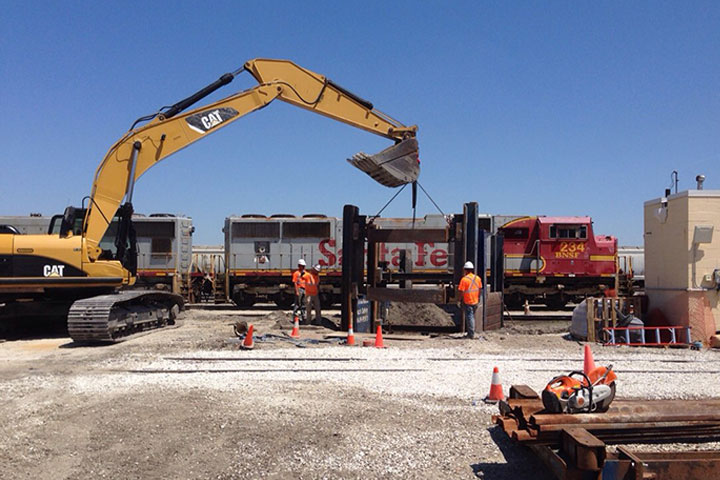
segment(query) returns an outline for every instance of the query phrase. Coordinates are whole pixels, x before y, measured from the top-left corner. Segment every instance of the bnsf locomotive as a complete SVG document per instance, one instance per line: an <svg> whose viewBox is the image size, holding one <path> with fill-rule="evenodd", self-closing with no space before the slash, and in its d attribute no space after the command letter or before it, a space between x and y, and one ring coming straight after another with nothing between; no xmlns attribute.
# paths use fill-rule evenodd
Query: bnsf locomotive
<svg viewBox="0 0 720 480"><path fill-rule="evenodd" d="M519 218L503 224L498 230L504 236L505 278L505 287L504 291L506 304L514 306L522 305L525 300L541 297L549 308L561 308L570 300L589 295L597 294L602 287L614 288L617 268L617 238L610 236L593 234L591 217L549 217L540 216Z"/></svg>
<svg viewBox="0 0 720 480"><path fill-rule="evenodd" d="M617 241L615 237L593 235L591 217L529 217L480 215L481 229L504 234L505 280L505 293L510 304L520 305L526 300L539 300L554 308L561 307L570 300L600 292L603 287L614 287L617 267ZM320 296L324 304L340 302L342 219L314 214L300 217L289 215L247 215L226 217L224 231L225 236L226 294L239 306L250 306L260 300L270 300L285 308L293 302L292 273L301 257L309 265L318 264L322 265ZM450 255L447 244L419 242L410 244L387 244L379 246L379 262L385 262L389 270L398 269L402 250L411 260L413 271L447 270ZM428 215L415 221L415 228L435 228L447 225L443 215ZM412 228L412 219L379 218L374 221L382 228Z"/></svg>

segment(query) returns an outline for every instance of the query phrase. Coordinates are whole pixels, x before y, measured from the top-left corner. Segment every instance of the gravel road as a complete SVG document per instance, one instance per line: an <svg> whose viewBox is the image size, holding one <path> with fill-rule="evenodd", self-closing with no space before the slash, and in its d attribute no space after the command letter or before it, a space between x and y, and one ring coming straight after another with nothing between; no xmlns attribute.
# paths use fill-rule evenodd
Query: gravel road
<svg viewBox="0 0 720 480"><path fill-rule="evenodd" d="M233 323L241 318L254 323L257 334L281 334L277 315L243 317L235 311L188 311L181 327L156 332L114 345L98 347L76 346L63 336L0 342L0 478L24 478L207 478L334 479L427 478L550 479L543 467L528 450L510 443L489 421L496 408L481 403L488 390L493 366L498 366L505 390L513 383L523 383L540 390L554 374L582 367L582 344L565 339L555 324L542 329L554 333L538 334L538 326L513 325L502 331L483 334L481 340L461 340L450 336L388 335L385 350L320 343L300 348L286 341L257 342L254 351L241 351L230 340ZM613 363L619 375L618 397L688 398L720 396L719 352L710 351L610 348L595 347L596 363ZM318 327L302 327L303 338L321 339L333 331Z"/></svg>

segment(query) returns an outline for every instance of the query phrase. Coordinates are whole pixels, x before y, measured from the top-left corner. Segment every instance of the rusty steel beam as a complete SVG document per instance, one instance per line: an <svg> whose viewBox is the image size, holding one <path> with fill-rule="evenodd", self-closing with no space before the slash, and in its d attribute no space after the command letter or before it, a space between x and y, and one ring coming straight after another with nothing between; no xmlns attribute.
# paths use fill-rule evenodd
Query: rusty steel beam
<svg viewBox="0 0 720 480"><path fill-rule="evenodd" d="M430 303L441 304L445 303L445 291L441 289L401 289L379 288L369 288L367 290L367 299L374 301L390 301L414 303Z"/></svg>
<svg viewBox="0 0 720 480"><path fill-rule="evenodd" d="M609 423L651 423L655 421L669 422L674 421L720 421L720 402L696 405L700 410L689 409L687 402L682 409L674 405L664 405L658 402L650 408L646 406L635 407L611 407L607 412L599 413L563 414L550 414L539 412L530 416L528 424L533 425L584 424Z"/></svg>
<svg viewBox="0 0 720 480"><path fill-rule="evenodd" d="M508 399L500 402L499 409L501 415L508 416L513 416L526 423L526 418L530 418L530 416L543 410L544 407L541 401L536 399L518 399L508 398Z"/></svg>
<svg viewBox="0 0 720 480"><path fill-rule="evenodd" d="M618 450L617 459L608 460L606 468L607 473L616 472L621 473L622 462L626 462L634 472L634 478L660 480L678 479L691 480L703 480L717 478L720 469L720 451L715 450L707 451L659 452L637 452L621 446ZM602 478L615 479L622 479L627 477L618 475L612 476L608 475ZM617 461L617 465L612 464Z"/></svg>
<svg viewBox="0 0 720 480"><path fill-rule="evenodd" d="M536 445L530 445L529 447L535 454L546 466L557 479L564 480L582 480L582 472L580 472L571 465L569 465L563 458L550 448L546 446Z"/></svg>
<svg viewBox="0 0 720 480"><path fill-rule="evenodd" d="M623 423L632 424L650 424L656 421L667 422L703 421L712 422L720 422L720 411L711 413L705 412L690 412L683 414L669 414L660 412L656 414L630 415L619 415L608 414L605 418L602 413L596 414L544 414L539 412L530 416L528 423L531 427L541 427L545 425L585 425L608 424L619 424Z"/></svg>
<svg viewBox="0 0 720 480"><path fill-rule="evenodd" d="M605 443L583 428L575 427L567 427L562 430L561 439L561 450L568 462L581 470L600 471L603 467L607 455Z"/></svg>
<svg viewBox="0 0 720 480"><path fill-rule="evenodd" d="M583 426L588 431L605 442L613 444L638 442L647 443L665 443L669 441L677 442L681 440L688 442L706 441L720 439L720 425L710 426L704 425L690 426L679 424L675 424L652 428L639 426L633 429L613 429L614 424L607 424L597 428L602 425ZM524 444L537 444L558 446L561 441L562 430L573 427L566 425L560 425L556 430L536 432L532 430L522 429L520 425L516 431L511 428L506 431L512 439Z"/></svg>
<svg viewBox="0 0 720 480"><path fill-rule="evenodd" d="M508 397L511 399L540 399L539 395L530 387L527 385L520 384L518 385L512 385L510 388Z"/></svg>
<svg viewBox="0 0 720 480"><path fill-rule="evenodd" d="M385 271L383 278L389 282L408 280L413 281L424 281L428 283L443 283L450 284L452 281L452 274L445 272L405 272Z"/></svg>
<svg viewBox="0 0 720 480"><path fill-rule="evenodd" d="M605 480L646 479L659 480L704 480L716 478L720 468L720 451L650 452L637 452L621 446L616 454L609 454L600 450L601 440L594 448L598 450L585 452L586 457L575 458L566 449L557 451L547 446L535 445L528 446L556 478L569 480L574 479L601 478ZM577 464L574 460L581 460Z"/></svg>
<svg viewBox="0 0 720 480"><path fill-rule="evenodd" d="M560 431L566 428L579 427L584 428L590 431L623 431L628 430L651 431L659 431L667 429L676 429L680 430L695 429L720 429L720 421L693 420L687 421L665 421L664 417L655 422L605 423L579 424L549 424L540 426L536 429L529 425L529 432L534 433L541 434L545 432L553 432Z"/></svg>
<svg viewBox="0 0 720 480"><path fill-rule="evenodd" d="M597 414L542 414L542 401L533 397L534 392L526 386L512 386L510 398L500 404L500 414L492 418L513 440L528 446L558 479L584 479L588 478L608 480L645 479L659 480L680 478L694 480L720 477L720 451L666 452L634 452L624 447L618 447L618 453L609 453L605 446L609 444L702 442L720 440L720 399L643 401L639 400L617 400L608 412Z"/></svg>

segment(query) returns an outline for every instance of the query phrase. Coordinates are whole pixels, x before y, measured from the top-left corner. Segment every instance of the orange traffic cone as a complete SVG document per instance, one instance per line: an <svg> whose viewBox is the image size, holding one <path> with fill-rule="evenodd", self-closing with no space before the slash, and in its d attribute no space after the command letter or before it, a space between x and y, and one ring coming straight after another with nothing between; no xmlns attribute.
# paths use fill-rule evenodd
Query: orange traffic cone
<svg viewBox="0 0 720 480"><path fill-rule="evenodd" d="M350 319L347 337L345 345L350 346L354 346L355 344L355 339L353 330L352 319Z"/></svg>
<svg viewBox="0 0 720 480"><path fill-rule="evenodd" d="M376 337L374 347L377 348L386 348L383 343L382 330L381 326L379 325L378 324L376 331Z"/></svg>
<svg viewBox="0 0 720 480"><path fill-rule="evenodd" d="M248 350L250 350L254 348L254 340L253 336L254 326L250 324L244 340L242 344L241 345L241 349Z"/></svg>
<svg viewBox="0 0 720 480"><path fill-rule="evenodd" d="M589 344L585 344L584 349L584 359L583 372L588 376L590 372L596 368L591 349Z"/></svg>
<svg viewBox="0 0 720 480"><path fill-rule="evenodd" d="M295 338L300 338L299 324L299 320L297 316L295 316L294 319L294 325L292 330L290 334L290 337Z"/></svg>
<svg viewBox="0 0 720 480"><path fill-rule="evenodd" d="M498 367L494 367L492 377L490 391L488 395L484 400L487 403L493 404L505 399L505 398L499 376L499 371Z"/></svg>

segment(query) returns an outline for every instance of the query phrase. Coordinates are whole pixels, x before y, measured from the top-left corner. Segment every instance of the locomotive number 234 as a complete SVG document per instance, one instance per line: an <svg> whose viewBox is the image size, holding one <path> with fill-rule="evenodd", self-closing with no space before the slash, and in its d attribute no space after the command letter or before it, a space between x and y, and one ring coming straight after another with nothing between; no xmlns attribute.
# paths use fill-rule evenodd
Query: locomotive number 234
<svg viewBox="0 0 720 480"><path fill-rule="evenodd" d="M559 243L559 250L555 251L555 258L578 258L580 252L585 252L585 242L570 242L564 241Z"/></svg>

